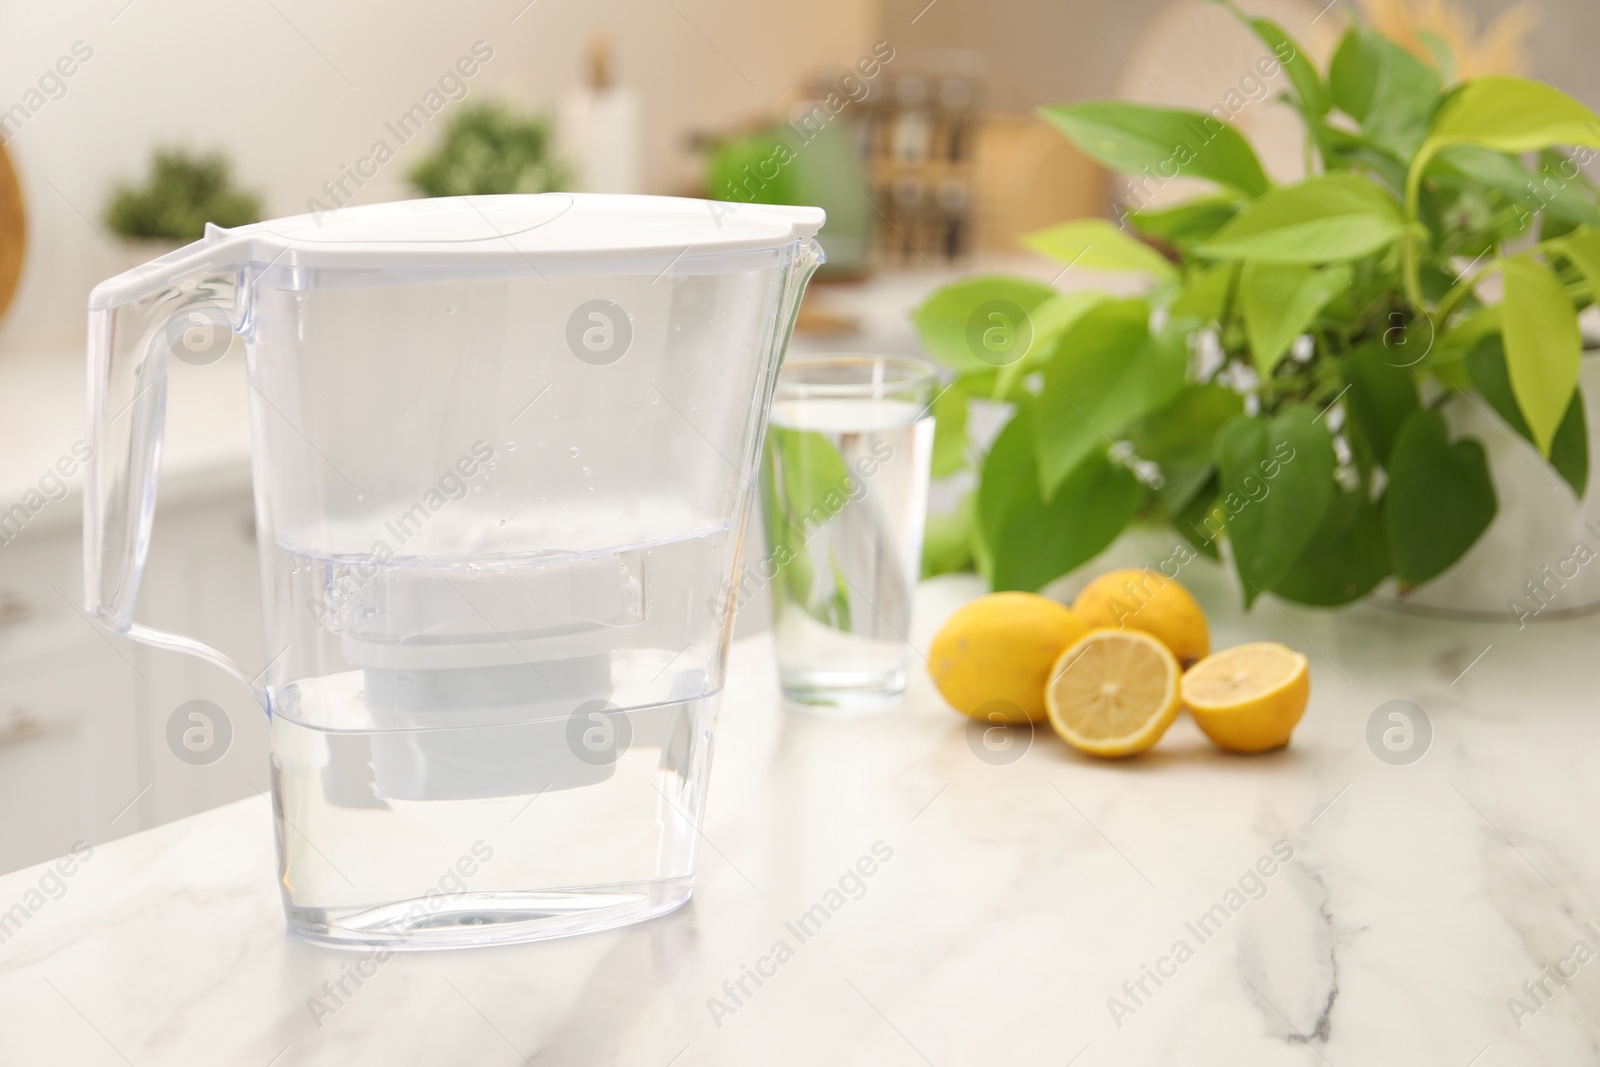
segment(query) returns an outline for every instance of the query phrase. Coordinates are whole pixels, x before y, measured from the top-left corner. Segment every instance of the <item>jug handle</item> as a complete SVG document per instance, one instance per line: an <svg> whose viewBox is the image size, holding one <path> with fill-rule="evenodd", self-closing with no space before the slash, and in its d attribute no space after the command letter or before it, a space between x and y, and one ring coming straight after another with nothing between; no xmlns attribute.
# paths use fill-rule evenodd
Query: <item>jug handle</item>
<svg viewBox="0 0 1600 1067"><path fill-rule="evenodd" d="M270 714L269 694L223 653L196 640L135 623L132 616L146 557L154 510L164 430L170 338L179 327L193 328L194 309L205 306L228 314L228 327L235 328L240 265L226 263L224 231L209 227L206 238L100 284L90 294L87 363L86 440L89 456L84 465L84 607L90 618L110 630L150 646L183 652L210 662L248 688L258 704Z"/></svg>

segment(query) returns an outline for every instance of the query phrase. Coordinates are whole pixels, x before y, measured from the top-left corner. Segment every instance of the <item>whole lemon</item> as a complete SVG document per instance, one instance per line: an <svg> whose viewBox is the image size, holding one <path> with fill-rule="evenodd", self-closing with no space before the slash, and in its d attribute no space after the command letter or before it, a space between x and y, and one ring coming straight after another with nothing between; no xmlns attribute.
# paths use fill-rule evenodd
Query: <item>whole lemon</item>
<svg viewBox="0 0 1600 1067"><path fill-rule="evenodd" d="M956 709L968 715L996 723L1020 723L1047 719L1044 693L1050 669L1061 653L1086 633L1088 627L1070 608L1045 597L1025 592L1002 592L985 595L961 607L946 621L933 640L929 655L930 674L941 695Z"/></svg>
<svg viewBox="0 0 1600 1067"><path fill-rule="evenodd" d="M1123 628L1143 631L1164 642L1185 670L1210 653L1209 630L1205 614L1190 592L1178 582L1150 569L1120 569L1103 574L1090 583L1074 601L1073 610L1091 627Z"/></svg>

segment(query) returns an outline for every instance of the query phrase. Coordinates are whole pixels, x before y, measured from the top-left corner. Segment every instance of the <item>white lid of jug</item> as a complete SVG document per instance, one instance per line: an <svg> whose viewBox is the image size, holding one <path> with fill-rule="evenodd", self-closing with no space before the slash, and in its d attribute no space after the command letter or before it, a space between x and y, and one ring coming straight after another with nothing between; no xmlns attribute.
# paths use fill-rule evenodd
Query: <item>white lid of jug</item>
<svg viewBox="0 0 1600 1067"><path fill-rule="evenodd" d="M433 198L337 208L226 229L209 225L205 238L99 284L90 295L90 309L111 307L196 272L257 265L382 270L388 268L466 269L498 263L523 264L531 268L592 271L636 269L639 263L772 250L814 237L826 219L821 208L741 203L658 196L579 193L546 193Z"/></svg>

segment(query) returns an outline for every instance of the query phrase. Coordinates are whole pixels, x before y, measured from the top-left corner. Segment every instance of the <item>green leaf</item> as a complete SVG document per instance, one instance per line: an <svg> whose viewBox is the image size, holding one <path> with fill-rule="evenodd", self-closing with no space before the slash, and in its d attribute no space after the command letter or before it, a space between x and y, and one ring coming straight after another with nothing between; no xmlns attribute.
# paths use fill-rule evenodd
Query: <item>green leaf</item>
<svg viewBox="0 0 1600 1067"><path fill-rule="evenodd" d="M1387 467L1395 439L1406 420L1419 404L1418 391L1410 370L1392 364L1385 359L1386 348L1380 342L1369 342L1346 353L1342 366L1348 389L1346 402L1354 424L1370 447L1374 458Z"/></svg>
<svg viewBox="0 0 1600 1067"><path fill-rule="evenodd" d="M765 462L768 466L764 515L769 553L792 599L819 620L828 622L838 591L830 586L818 590L807 543L812 533L845 507L855 483L840 453L826 437L816 432L771 424L767 434Z"/></svg>
<svg viewBox="0 0 1600 1067"><path fill-rule="evenodd" d="M1294 339L1309 329L1325 306L1349 287L1348 278L1333 268L1318 269L1304 264L1270 265L1247 260L1241 276L1240 298L1247 336L1255 366L1263 379L1270 377L1277 365L1288 352Z"/></svg>
<svg viewBox="0 0 1600 1067"><path fill-rule="evenodd" d="M1156 493L1163 507L1171 516L1182 512L1212 478L1215 467L1213 456L1215 437L1221 426L1243 410L1243 398L1230 389L1215 383L1189 386L1170 404L1146 416L1129 428L1128 434L1138 457L1156 463L1165 481Z"/></svg>
<svg viewBox="0 0 1600 1067"><path fill-rule="evenodd" d="M768 436L776 448L785 511L792 516L804 516L818 506L837 511L850 490L850 474L840 453L825 436L814 431L771 425Z"/></svg>
<svg viewBox="0 0 1600 1067"><path fill-rule="evenodd" d="M1492 334L1484 337L1463 360L1472 385L1515 432L1531 442L1533 437L1513 395L1500 335ZM1551 465L1581 499L1588 482L1589 452L1582 390L1575 392L1552 441L1549 458Z"/></svg>
<svg viewBox="0 0 1600 1067"><path fill-rule="evenodd" d="M1579 270L1588 284L1593 297L1600 302L1600 230L1584 227L1564 236L1555 247L1556 251L1570 260Z"/></svg>
<svg viewBox="0 0 1600 1067"><path fill-rule="evenodd" d="M1310 59L1276 22L1266 18L1248 16L1230 2L1226 6L1268 46L1289 77L1299 102L1304 111L1317 116L1325 115L1331 107L1331 97L1316 68Z"/></svg>
<svg viewBox="0 0 1600 1067"><path fill-rule="evenodd" d="M804 550L805 540L803 532L792 529L787 521L781 476L777 476L772 466L776 449L770 426L763 459L768 468L762 480L763 524L767 553L784 594L796 603L805 604L809 598L813 578L809 557Z"/></svg>
<svg viewBox="0 0 1600 1067"><path fill-rule="evenodd" d="M1449 44L1434 31L1420 28L1415 31L1418 39L1428 51L1443 84L1450 85L1456 81L1456 62L1454 53Z"/></svg>
<svg viewBox="0 0 1600 1067"><path fill-rule="evenodd" d="M1589 447L1584 400L1581 390L1574 392L1574 397L1553 439L1549 460L1553 468L1572 488L1579 499L1585 497L1589 474Z"/></svg>
<svg viewBox="0 0 1600 1067"><path fill-rule="evenodd" d="M1407 184L1407 205L1416 205L1422 177L1437 154L1454 145L1475 144L1504 153L1519 153L1540 150L1559 144L1600 148L1600 116L1565 94L1544 83L1508 76L1488 76L1463 84L1446 98L1433 118L1427 138L1411 163Z"/></svg>
<svg viewBox="0 0 1600 1067"><path fill-rule="evenodd" d="M1435 264L1425 262L1419 266L1419 282L1425 298L1434 303L1442 300L1457 283L1459 276L1452 270L1446 270ZM1431 337L1433 333L1431 319L1427 319L1427 335Z"/></svg>
<svg viewBox="0 0 1600 1067"><path fill-rule="evenodd" d="M1500 332L1500 307L1496 305L1477 308L1469 312L1453 317L1439 344L1428 352L1424 364L1437 374L1443 365L1459 362L1486 335Z"/></svg>
<svg viewBox="0 0 1600 1067"><path fill-rule="evenodd" d="M1318 116L1325 115L1332 107L1331 95L1310 57L1277 23L1265 18L1251 19L1251 25L1261 39L1271 47L1290 79L1302 107L1307 111Z"/></svg>
<svg viewBox="0 0 1600 1067"><path fill-rule="evenodd" d="M1173 320L1156 336L1148 333L1148 308L1140 299L1105 302L1081 318L1060 340L1055 354L1043 369L1043 382L1034 429L1042 494L1051 500L1062 482L1092 451L1103 450L1134 420L1170 402L1183 387L1188 361L1186 334L1191 324L1186 320Z"/></svg>
<svg viewBox="0 0 1600 1067"><path fill-rule="evenodd" d="M1056 340L1085 314L1112 298L1109 294L1094 290L1075 290L1063 293L1058 293L1034 308L1030 315L1033 325L1034 341L1028 352L1029 356L1048 356Z"/></svg>
<svg viewBox="0 0 1600 1067"><path fill-rule="evenodd" d="M1569 234L1579 225L1569 219L1548 211L1540 218L1539 237L1540 242L1553 241Z"/></svg>
<svg viewBox="0 0 1600 1067"><path fill-rule="evenodd" d="M1186 248L1206 240L1238 213L1240 205L1237 200L1227 197L1200 197L1165 208L1141 208L1127 212L1126 219L1139 231L1175 247Z"/></svg>
<svg viewBox="0 0 1600 1067"><path fill-rule="evenodd" d="M1193 273L1184 289L1173 302L1169 310L1172 315L1190 316L1208 322L1220 320L1235 275L1240 268L1238 263L1222 262L1204 267Z"/></svg>
<svg viewBox="0 0 1600 1067"><path fill-rule="evenodd" d="M1352 26L1342 38L1329 62L1329 82L1332 104L1360 123L1370 111L1378 91L1381 59L1376 42L1383 39L1376 34L1363 32L1361 26Z"/></svg>
<svg viewBox="0 0 1600 1067"><path fill-rule="evenodd" d="M1032 281L1000 276L987 276L957 282L939 289L914 312L913 320L923 343L934 357L964 374L1007 365L1023 357L1031 343L1033 328L1029 315L1037 306L1059 295L1052 288Z"/></svg>
<svg viewBox="0 0 1600 1067"><path fill-rule="evenodd" d="M943 514L931 514L927 517L923 543L922 576L926 578L941 574L972 570L974 560L972 541L973 526L976 516L977 494L973 491L964 497L954 511Z"/></svg>
<svg viewBox="0 0 1600 1067"><path fill-rule="evenodd" d="M1023 245L1049 257L1087 270L1144 272L1160 279L1175 276L1176 268L1169 260L1154 249L1129 235L1109 220L1095 218L1075 220L1025 235L1020 239Z"/></svg>
<svg viewBox="0 0 1600 1067"><path fill-rule="evenodd" d="M1582 150L1585 159L1581 162L1577 157L1577 153L1572 153L1559 146L1552 146L1541 151L1538 155L1536 173L1539 178L1563 182L1570 188L1575 187L1591 205L1600 191L1600 187L1584 168L1583 164L1593 157L1593 153L1586 149Z"/></svg>
<svg viewBox="0 0 1600 1067"><path fill-rule="evenodd" d="M934 401L935 430L931 464L931 477L936 479L947 476L966 467L968 406L969 396L958 381L942 391Z"/></svg>
<svg viewBox="0 0 1600 1067"><path fill-rule="evenodd" d="M1538 202L1531 184L1532 176L1516 158L1478 145L1459 144L1443 148L1427 164L1426 176L1437 190L1455 194L1458 198L1451 206L1454 211L1461 212L1476 205L1475 201L1485 203L1491 211L1494 206L1486 194L1492 192L1518 205L1532 205ZM1462 228L1452 223L1454 229Z"/></svg>
<svg viewBox="0 0 1600 1067"><path fill-rule="evenodd" d="M1218 481L1214 473L1189 502L1171 517L1172 525L1189 544L1204 555L1214 560L1221 559L1216 536L1222 532L1221 519L1217 520L1214 528L1207 526L1207 519L1214 512L1218 494Z"/></svg>
<svg viewBox="0 0 1600 1067"><path fill-rule="evenodd" d="M1359 134L1354 134L1315 119L1317 123L1314 127L1324 159L1325 169L1330 172L1339 171L1365 172L1383 184L1397 196L1404 195L1408 173L1407 166L1394 152Z"/></svg>
<svg viewBox="0 0 1600 1067"><path fill-rule="evenodd" d="M1349 603L1368 595L1392 570L1387 539L1380 508L1371 503L1364 492L1338 493L1304 552L1272 589L1289 600L1309 605L1331 607Z"/></svg>
<svg viewBox="0 0 1600 1067"><path fill-rule="evenodd" d="M1549 456L1552 438L1572 398L1578 380L1582 343L1575 312L1562 284L1551 269L1527 253L1503 261L1504 294L1501 304L1501 327L1511 385L1534 442L1542 454Z"/></svg>
<svg viewBox="0 0 1600 1067"><path fill-rule="evenodd" d="M1521 153L1558 144L1600 148L1600 117L1576 100L1545 83L1511 76L1493 75L1467 82L1445 102L1435 117L1428 134L1429 154L1451 144L1476 144L1507 153Z"/></svg>
<svg viewBox="0 0 1600 1067"><path fill-rule="evenodd" d="M1566 170L1577 166L1561 154L1552 154L1536 175L1514 157L1474 144L1456 144L1441 150L1427 166L1427 176L1435 187L1458 194L1455 211L1485 197L1485 187L1522 210L1517 219L1507 222L1507 226L1525 227L1533 211L1543 211L1546 235L1560 223L1569 230L1575 226L1600 226L1600 211L1595 208L1594 196L1585 183L1564 175Z"/></svg>
<svg viewBox="0 0 1600 1067"><path fill-rule="evenodd" d="M1272 419L1240 415L1223 426L1217 437L1216 447L1220 476L1219 507L1243 586L1247 608L1262 593L1273 588L1301 555L1316 533L1336 490L1333 475L1335 460L1332 441L1314 406L1297 403L1284 406Z"/></svg>
<svg viewBox="0 0 1600 1067"><path fill-rule="evenodd" d="M975 489L970 495L973 501L974 514L970 532L970 544L975 568L987 581L992 583L993 567L993 555L988 544L979 510L981 503L979 499L979 490ZM981 471L979 485L981 489Z"/></svg>
<svg viewBox="0 0 1600 1067"><path fill-rule="evenodd" d="M1479 146L1462 144L1441 150L1429 163L1427 172L1429 177L1442 184L1453 187L1470 188L1473 183L1479 183L1512 199L1521 199L1529 195L1525 185L1530 179L1528 173L1514 157Z"/></svg>
<svg viewBox="0 0 1600 1067"><path fill-rule="evenodd" d="M1200 255L1220 259L1253 259L1268 263L1322 263L1349 260L1375 252L1394 242L1405 229L1400 205L1376 183L1353 174L1335 173L1316 177L1271 192L1249 206L1198 250Z"/></svg>
<svg viewBox="0 0 1600 1067"><path fill-rule="evenodd" d="M1356 26L1347 32L1329 64L1329 86L1333 104L1360 123L1364 137L1404 158L1410 158L1422 143L1442 86L1438 74L1400 45L1371 30Z"/></svg>
<svg viewBox="0 0 1600 1067"><path fill-rule="evenodd" d="M1131 471L1110 461L1103 450L1090 452L1062 483L1053 499L1047 503L1040 496L1038 475L1034 466L1032 412L1023 407L1003 429L985 461L977 495L981 539L988 557L987 575L994 590L1035 590L1098 554L1114 540L1136 513L1144 493Z"/></svg>
<svg viewBox="0 0 1600 1067"><path fill-rule="evenodd" d="M1546 150L1542 155L1538 170L1528 170L1511 160L1521 173L1523 183L1519 201L1528 211L1541 211L1546 235L1555 236L1551 231L1555 224L1566 223L1568 230L1581 226L1600 226L1600 211L1597 207L1595 190L1584 178L1584 172L1563 154L1554 150ZM1471 145L1461 145L1445 149L1440 156L1452 156L1456 153L1483 153L1494 157L1499 154ZM1501 190L1508 198L1517 199L1509 190ZM1571 177L1569 169L1576 170L1577 178ZM1498 156L1504 160L1512 157Z"/></svg>
<svg viewBox="0 0 1600 1067"><path fill-rule="evenodd" d="M850 598L848 594L849 582L838 562L832 546L829 547L830 579L825 598L807 608L812 616L832 629L848 633L852 631Z"/></svg>
<svg viewBox="0 0 1600 1067"><path fill-rule="evenodd" d="M1442 149L1428 166L1427 174L1436 181L1455 188L1470 190L1476 185L1485 186L1509 200L1530 210L1543 210L1547 216L1579 224L1600 224L1600 212L1592 201L1585 197L1576 183L1554 176L1550 185L1539 179L1513 157L1477 145L1461 144Z"/></svg>
<svg viewBox="0 0 1600 1067"><path fill-rule="evenodd" d="M1093 159L1116 171L1138 173L1146 169L1163 181L1181 176L1208 180L1255 197L1271 185L1248 141L1234 128L1205 113L1111 101L1100 101L1041 108L1039 112Z"/></svg>
<svg viewBox="0 0 1600 1067"><path fill-rule="evenodd" d="M1487 528L1496 513L1496 500L1483 447L1476 440L1462 439L1451 444L1443 417L1436 410L1418 409L1407 419L1394 445L1383 509L1395 571L1403 588L1415 587L1433 578L1455 563Z"/></svg>
<svg viewBox="0 0 1600 1067"><path fill-rule="evenodd" d="M994 383L992 398L998 400L1013 400L1023 378L1053 357L1059 338L1080 318L1094 308L1113 299L1109 294L1094 290L1075 290L1060 293L1036 306L1030 313L1032 339L1022 358L1000 368Z"/></svg>
<svg viewBox="0 0 1600 1067"><path fill-rule="evenodd" d="M1540 235L1543 241L1569 235L1580 228L1600 226L1600 211L1596 205L1596 189L1585 180L1570 180L1564 176L1567 169L1577 165L1564 154L1553 149L1541 152L1539 169L1528 177L1532 188L1527 191L1524 206L1529 211L1542 211ZM1578 176L1586 177L1578 170Z"/></svg>

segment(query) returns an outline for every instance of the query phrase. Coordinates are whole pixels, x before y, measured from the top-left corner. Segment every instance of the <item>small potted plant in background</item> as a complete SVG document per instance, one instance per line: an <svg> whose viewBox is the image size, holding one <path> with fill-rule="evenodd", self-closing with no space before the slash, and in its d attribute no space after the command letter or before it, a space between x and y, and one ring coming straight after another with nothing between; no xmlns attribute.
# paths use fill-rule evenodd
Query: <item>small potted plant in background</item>
<svg viewBox="0 0 1600 1067"><path fill-rule="evenodd" d="M924 344L955 373L937 404L936 474L974 466L978 486L960 508L929 523L927 571L978 568L996 589L1039 589L1100 553L1136 518L1168 525L1190 552L1229 561L1247 606L1264 593L1309 605L1346 605L1392 580L1403 596L1447 574L1509 507L1516 523L1545 537L1511 534L1512 556L1480 583L1501 617L1558 542L1570 554L1590 470L1577 315L1600 293L1600 219L1595 188L1580 166L1600 150L1600 117L1547 84L1504 75L1457 81L1446 49L1430 48L1427 59L1360 23L1348 29L1324 71L1274 22L1229 8L1282 60L1290 102L1306 128L1308 177L1276 186L1238 130L1207 114L1108 101L1043 108L1041 114L1088 154L1115 172L1205 180L1211 190L1172 206L1129 211L1124 219L1071 221L1026 239L1037 252L1090 270L1142 272L1151 284L1133 299L991 275L942 288L914 314ZM986 454L976 458L964 437L968 399L999 400L1013 412ZM1525 484L1561 494L1553 514L1526 515ZM1528 454L1493 465L1518 438Z"/></svg>
<svg viewBox="0 0 1600 1067"><path fill-rule="evenodd" d="M106 210L105 221L110 230L131 245L126 253L130 261L139 263L201 238L208 222L230 228L261 220L261 198L234 186L229 160L219 152L195 154L176 148L161 148L153 151L147 176L139 185L118 185Z"/></svg>
<svg viewBox="0 0 1600 1067"><path fill-rule="evenodd" d="M568 188L573 178L569 169L554 153L552 124L542 115L521 115L500 104L484 104L463 109L452 119L440 145L409 172L409 180L418 191L429 197L549 192Z"/></svg>

